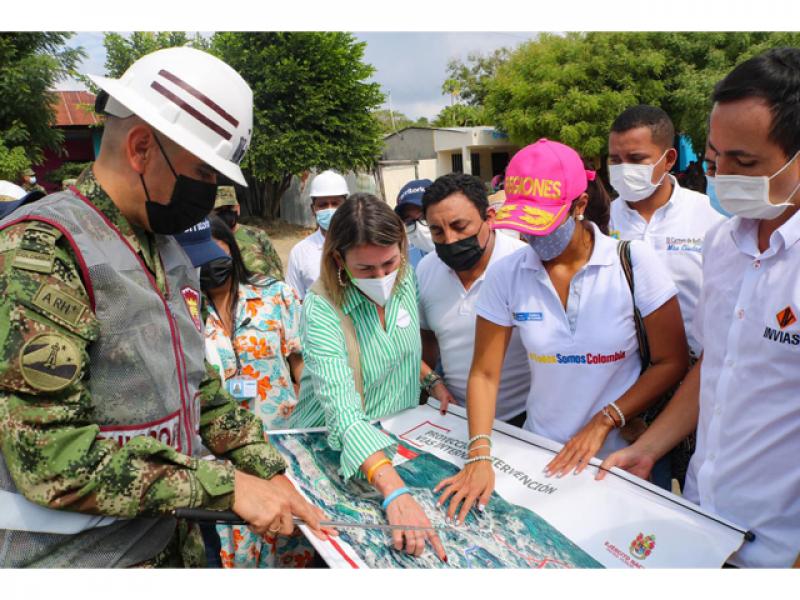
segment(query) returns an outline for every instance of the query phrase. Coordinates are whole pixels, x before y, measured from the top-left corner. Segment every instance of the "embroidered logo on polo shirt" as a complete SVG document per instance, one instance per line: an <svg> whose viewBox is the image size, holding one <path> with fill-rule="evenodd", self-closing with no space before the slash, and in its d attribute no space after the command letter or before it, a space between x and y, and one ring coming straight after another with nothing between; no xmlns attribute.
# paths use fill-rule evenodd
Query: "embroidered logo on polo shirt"
<svg viewBox="0 0 800 600"><path fill-rule="evenodd" d="M519 321L543 321L543 312L514 312L512 314L514 320Z"/></svg>
<svg viewBox="0 0 800 600"><path fill-rule="evenodd" d="M703 240L702 238L680 238L668 236L666 238L666 251L692 252L701 253Z"/></svg>
<svg viewBox="0 0 800 600"><path fill-rule="evenodd" d="M786 344L794 346L800 346L800 333L787 331L783 331L797 322L797 317L791 306L787 306L776 314L776 320L780 329L775 329L769 326L766 327L763 336L764 338L777 343Z"/></svg>
<svg viewBox="0 0 800 600"><path fill-rule="evenodd" d="M782 310L776 316L780 329L783 330L797 322L797 318L791 307L792 306L788 306Z"/></svg>

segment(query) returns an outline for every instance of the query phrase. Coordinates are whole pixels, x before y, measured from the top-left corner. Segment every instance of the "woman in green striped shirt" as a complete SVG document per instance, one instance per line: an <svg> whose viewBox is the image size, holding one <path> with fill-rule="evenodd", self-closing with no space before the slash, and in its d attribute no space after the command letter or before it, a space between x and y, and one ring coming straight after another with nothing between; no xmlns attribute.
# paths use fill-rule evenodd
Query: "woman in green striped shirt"
<svg viewBox="0 0 800 600"><path fill-rule="evenodd" d="M431 525L424 512L408 491L383 451L394 445L391 439L369 422L417 405L422 380L431 395L440 400L453 401L445 387L422 361L417 304L417 287L413 270L406 266L407 242L403 223L385 203L370 194L354 194L337 209L326 236L321 262L320 278L305 297L300 331L305 365L301 381L300 399L293 415L293 424L298 427L327 426L329 447L341 451L340 472L344 478L364 475L384 495L387 518L390 523L418 527ZM394 548L419 556L424 550L426 536L442 561L446 558L441 542L434 532L398 531L393 534Z"/></svg>

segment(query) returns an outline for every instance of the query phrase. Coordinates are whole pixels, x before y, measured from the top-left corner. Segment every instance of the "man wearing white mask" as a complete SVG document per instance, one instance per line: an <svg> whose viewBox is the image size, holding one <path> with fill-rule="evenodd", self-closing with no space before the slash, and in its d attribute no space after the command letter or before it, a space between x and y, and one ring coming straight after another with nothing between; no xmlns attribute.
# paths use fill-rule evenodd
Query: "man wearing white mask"
<svg viewBox="0 0 800 600"><path fill-rule="evenodd" d="M703 350L691 334L691 325L702 284L702 265L701 256L703 240L708 229L724 218L711 207L707 196L680 186L675 178L668 173L677 160L677 152L673 146L675 131L671 119L661 108L645 105L639 105L627 109L618 116L612 125L609 137L609 167L610 183L620 196L612 203L610 228L612 236L625 240L643 240L649 243L660 257L669 271L679 291L678 297L691 352L696 358Z"/></svg>
<svg viewBox="0 0 800 600"><path fill-rule="evenodd" d="M318 174L312 181L310 190L311 208L318 225L317 231L294 246L289 254L286 281L296 289L302 300L310 288L320 275L320 263L325 236L335 211L344 201L350 193L345 178L331 169Z"/></svg>
<svg viewBox="0 0 800 600"><path fill-rule="evenodd" d="M716 163L715 186L722 208L736 215L709 230L703 247L703 288L694 323L694 333L705 351L662 414L635 444L610 456L602 467L618 466L642 477L686 433L697 425L697 450L690 463L684 497L756 534L728 559L731 564L742 567L789 567L797 560L800 546L800 432L800 239L800 48L776 48L740 64L714 88L709 141Z"/></svg>
<svg viewBox="0 0 800 600"><path fill-rule="evenodd" d="M423 217L422 206L422 196L432 182L428 179L411 180L403 186L398 194L395 212L404 222L409 243L408 254L408 261L415 270L423 257L434 250L429 228Z"/></svg>

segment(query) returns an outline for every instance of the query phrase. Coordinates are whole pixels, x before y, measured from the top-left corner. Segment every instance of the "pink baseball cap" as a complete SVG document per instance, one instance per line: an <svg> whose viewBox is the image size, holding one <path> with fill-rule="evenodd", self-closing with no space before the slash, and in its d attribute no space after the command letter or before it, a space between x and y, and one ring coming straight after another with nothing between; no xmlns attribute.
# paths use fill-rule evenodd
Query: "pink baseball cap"
<svg viewBox="0 0 800 600"><path fill-rule="evenodd" d="M543 138L525 147L515 154L507 166L504 186L506 201L498 211L493 225L493 229L512 229L528 235L546 236L562 224L567 218L572 202L587 189L588 181L595 180L596 172L586 169L578 153L569 146Z"/></svg>

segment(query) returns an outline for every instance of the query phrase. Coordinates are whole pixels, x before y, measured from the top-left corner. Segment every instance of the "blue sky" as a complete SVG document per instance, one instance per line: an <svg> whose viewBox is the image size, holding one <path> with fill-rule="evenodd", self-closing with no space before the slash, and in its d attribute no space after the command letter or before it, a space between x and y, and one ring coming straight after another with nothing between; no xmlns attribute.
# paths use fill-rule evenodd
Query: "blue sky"
<svg viewBox="0 0 800 600"><path fill-rule="evenodd" d="M414 119L421 117L433 118L449 101L449 97L441 94L441 87L446 75L446 67L449 60L455 58L465 60L470 52L486 53L503 46L513 47L535 37L536 33L508 32L356 32L354 37L367 43L364 60L377 69L372 79L381 85L384 93L391 94L392 108ZM105 51L102 44L103 36L101 32L79 32L69 41L72 46L82 45L88 54L80 68L81 73L104 74ZM63 82L60 89L78 89L81 85L74 82Z"/></svg>

